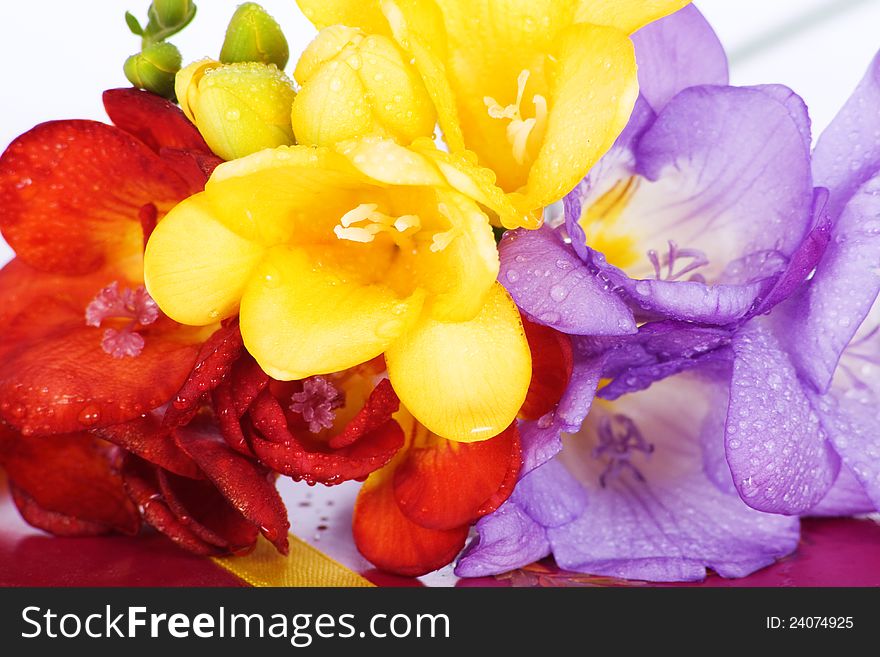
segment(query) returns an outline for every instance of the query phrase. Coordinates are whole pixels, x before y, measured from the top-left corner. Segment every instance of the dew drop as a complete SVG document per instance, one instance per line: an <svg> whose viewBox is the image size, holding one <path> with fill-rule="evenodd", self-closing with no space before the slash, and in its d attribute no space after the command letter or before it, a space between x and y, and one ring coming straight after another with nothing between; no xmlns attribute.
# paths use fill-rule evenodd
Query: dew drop
<svg viewBox="0 0 880 657"><path fill-rule="evenodd" d="M92 405L88 405L80 411L77 417L78 420L82 425L87 427L95 425L101 418L100 411L97 406Z"/></svg>
<svg viewBox="0 0 880 657"><path fill-rule="evenodd" d="M556 285L550 288L550 297L553 301L558 302L562 302L568 297L568 291L564 286Z"/></svg>

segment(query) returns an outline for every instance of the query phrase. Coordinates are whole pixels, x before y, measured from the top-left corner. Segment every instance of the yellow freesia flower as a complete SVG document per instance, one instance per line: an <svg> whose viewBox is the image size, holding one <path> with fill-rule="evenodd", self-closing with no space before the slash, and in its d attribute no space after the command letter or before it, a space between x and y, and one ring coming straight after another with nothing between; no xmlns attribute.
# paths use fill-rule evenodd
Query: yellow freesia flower
<svg viewBox="0 0 880 657"><path fill-rule="evenodd" d="M540 223L539 210L567 194L613 143L626 124L638 93L634 50L628 35L642 26L689 4L684 0L297 0L302 11L320 29L336 24L359 27L368 32L393 36L401 47L410 54L435 105L446 142L453 152L469 149L477 154L480 164L494 170L498 183L521 208L532 214L530 228Z"/></svg>
<svg viewBox="0 0 880 657"><path fill-rule="evenodd" d="M437 150L429 140L417 141L408 149L391 140L373 138L329 148L298 146L271 148L218 166L204 189L172 209L153 232L145 253L145 286L164 312L179 323L204 326L240 312L240 325L246 347L266 372L277 379L292 380L344 370L384 353L391 382L402 401L424 425L437 434L456 441L485 440L503 431L514 419L527 393L532 361L516 306L496 280L500 262L484 206L509 219L513 211L505 194L491 184L492 175L464 158Z"/></svg>
<svg viewBox="0 0 880 657"><path fill-rule="evenodd" d="M178 72L175 81L175 89L182 110L198 129L213 152L227 160L243 157L263 149L292 144L295 140L290 117L291 107L296 94L291 80L273 64L250 62L226 64L206 59L191 64Z"/></svg>

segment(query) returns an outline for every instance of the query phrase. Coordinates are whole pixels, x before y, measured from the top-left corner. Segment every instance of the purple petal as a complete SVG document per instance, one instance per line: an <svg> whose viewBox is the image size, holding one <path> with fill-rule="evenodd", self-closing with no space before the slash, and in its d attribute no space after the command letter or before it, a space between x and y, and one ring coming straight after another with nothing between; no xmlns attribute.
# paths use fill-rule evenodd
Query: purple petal
<svg viewBox="0 0 880 657"><path fill-rule="evenodd" d="M499 278L520 308L536 321L568 334L613 335L635 333L636 327L632 312L620 297L608 289L584 264L571 248L564 244L557 234L549 228L543 227L537 230L527 231L520 230L507 232L499 245L501 268Z"/></svg>
<svg viewBox="0 0 880 657"><path fill-rule="evenodd" d="M837 218L850 198L860 186L880 169L880 114L875 110L880 104L880 54L878 54L854 92L829 126L819 138L813 157L813 170L816 184L826 187L830 190L829 212L833 219Z"/></svg>
<svg viewBox="0 0 880 657"><path fill-rule="evenodd" d="M792 296L815 269L827 250L831 235L831 223L825 211L828 195L827 188L814 188L814 227L791 257L784 271L776 280L773 286L759 302L747 313L749 318L766 313Z"/></svg>
<svg viewBox="0 0 880 657"><path fill-rule="evenodd" d="M460 557L455 569L455 574L460 577L478 577L492 575L522 567L547 556L550 552L545 529L531 518L515 503L508 501L492 514L481 519L476 525L477 536L467 547Z"/></svg>
<svg viewBox="0 0 880 657"><path fill-rule="evenodd" d="M876 508L880 509L880 419L880 302L872 310L872 314L843 355L830 392L824 396L813 395L814 404L818 410L833 446L846 465L853 473Z"/></svg>
<svg viewBox="0 0 880 657"><path fill-rule="evenodd" d="M791 89L781 84L767 84L748 87L766 94L786 107L802 138L805 149L810 152L812 145L811 122L806 104L802 98Z"/></svg>
<svg viewBox="0 0 880 657"><path fill-rule="evenodd" d="M543 527L556 527L570 522L580 516L587 504L586 492L559 461L554 459L529 473L518 482L511 499L533 519Z"/></svg>
<svg viewBox="0 0 880 657"><path fill-rule="evenodd" d="M653 383L673 375L716 360L729 361L730 357L725 347L730 343L731 333L727 328L701 327L681 322L665 321L646 324L641 327L637 335L614 339L592 338L575 338L573 344L579 349L603 354L604 363L602 377L610 381L596 394L603 399L614 400L622 395L646 389Z"/></svg>
<svg viewBox="0 0 880 657"><path fill-rule="evenodd" d="M554 411L534 422L520 422L519 427L521 438L523 465L520 472L521 477L553 458L560 450L562 446L560 436L562 432L573 432L578 431L589 412L602 374L603 360L601 356L595 356L591 353L579 353L575 344L574 365L571 378L567 389Z"/></svg>
<svg viewBox="0 0 880 657"><path fill-rule="evenodd" d="M648 241L660 251L671 238L681 246L701 249L711 261L703 276L720 275L732 255L777 251L790 256L811 226L812 192L809 153L788 107L765 93L754 89L726 87L695 87L678 94L639 141L637 152L638 172L654 184L645 186L654 193L646 195L647 206L634 202L642 196L637 194L633 203L640 209L652 209L650 201L660 204L650 215L638 217L638 226L651 232Z"/></svg>
<svg viewBox="0 0 880 657"><path fill-rule="evenodd" d="M726 54L714 31L699 11L691 4L673 14L652 23L635 33L632 37L636 52L640 92L658 112L678 93L688 87L704 84L723 85L728 84L728 67Z"/></svg>
<svg viewBox="0 0 880 657"><path fill-rule="evenodd" d="M689 374L655 384L647 391L631 395L602 407L602 412L593 412L581 433L568 439L560 459L586 488L589 499L583 514L571 523L546 530L557 562L561 568L602 575L661 581L702 579L708 566L723 576L743 576L795 550L798 539L798 519L761 513L747 507L736 495L721 491L705 476L699 438L701 426L710 404L704 379ZM628 417L644 440L626 455L627 466L611 467L616 452L600 452L603 416Z"/></svg>
<svg viewBox="0 0 880 657"><path fill-rule="evenodd" d="M867 495L864 488L849 468L842 466L838 478L826 496L814 507L805 514L809 516L832 517L843 517L870 513L877 510L877 506Z"/></svg>
<svg viewBox="0 0 880 657"><path fill-rule="evenodd" d="M832 231L832 238L810 283L784 308L785 338L787 347L800 371L820 391L827 390L840 356L867 315L880 291L880 174L860 187L845 207Z"/></svg>
<svg viewBox="0 0 880 657"><path fill-rule="evenodd" d="M813 193L809 165L809 153L791 103L778 100L779 91L724 87L693 87L678 94L637 141L635 178L628 179L612 222L589 217L594 190L576 189L566 208L567 229L577 250L605 281L650 315L717 324L728 323L745 317L757 299L769 292L812 226ZM579 202L584 208L583 216L592 221L586 226L577 225L582 215L575 215ZM595 252L608 245L615 247L608 255ZM578 242L584 234L588 246L579 247Z"/></svg>
<svg viewBox="0 0 880 657"><path fill-rule="evenodd" d="M797 377L794 367L770 330L754 320L739 330L733 341L734 358L730 400L725 430L725 450L735 485L744 501L753 508L771 513L798 514L811 508L823 498L837 477L839 459L829 445L816 413Z"/></svg>

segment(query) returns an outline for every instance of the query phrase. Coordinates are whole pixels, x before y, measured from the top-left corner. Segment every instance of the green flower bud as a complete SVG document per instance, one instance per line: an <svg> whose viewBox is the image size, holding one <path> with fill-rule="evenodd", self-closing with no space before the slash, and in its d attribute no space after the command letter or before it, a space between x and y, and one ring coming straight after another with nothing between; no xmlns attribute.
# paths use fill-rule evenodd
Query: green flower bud
<svg viewBox="0 0 880 657"><path fill-rule="evenodd" d="M142 52L131 56L126 61L123 68L127 79L135 86L170 99L174 99L174 86L176 73L180 69L182 61L181 54L175 46L169 43L161 42L146 47Z"/></svg>
<svg viewBox="0 0 880 657"><path fill-rule="evenodd" d="M260 5L251 2L240 5L230 21L220 55L220 61L227 64L252 61L268 64L274 64L281 70L288 63L289 49L287 41L278 23Z"/></svg>
<svg viewBox="0 0 880 657"><path fill-rule="evenodd" d="M177 28L174 31L178 31L187 25L192 19L196 12L196 5L190 0L153 0L148 12L149 21L158 28L167 29Z"/></svg>

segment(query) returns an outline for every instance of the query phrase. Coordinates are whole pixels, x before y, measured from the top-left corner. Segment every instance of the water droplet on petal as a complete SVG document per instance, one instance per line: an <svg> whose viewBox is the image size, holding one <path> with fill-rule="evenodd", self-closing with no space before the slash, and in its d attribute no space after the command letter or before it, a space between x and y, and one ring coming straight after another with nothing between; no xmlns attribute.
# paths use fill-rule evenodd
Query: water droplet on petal
<svg viewBox="0 0 880 657"><path fill-rule="evenodd" d="M564 286L556 285L550 288L550 296L553 301L558 302L562 302L568 297L568 291Z"/></svg>
<svg viewBox="0 0 880 657"><path fill-rule="evenodd" d="M99 407L91 404L84 407L77 416L78 421L84 426L89 427L95 425L100 419L101 416Z"/></svg>

